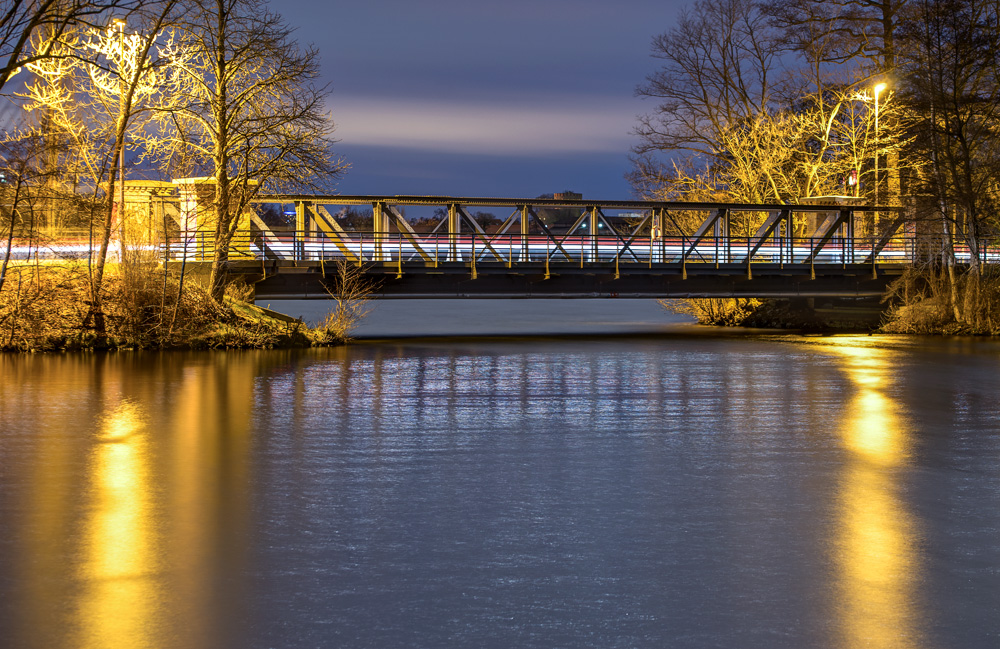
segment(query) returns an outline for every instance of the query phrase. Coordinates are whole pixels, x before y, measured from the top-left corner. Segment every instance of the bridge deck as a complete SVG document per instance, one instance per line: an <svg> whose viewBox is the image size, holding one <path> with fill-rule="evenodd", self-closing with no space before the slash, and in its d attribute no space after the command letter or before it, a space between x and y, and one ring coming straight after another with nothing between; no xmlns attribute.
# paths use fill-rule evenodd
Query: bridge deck
<svg viewBox="0 0 1000 649"><path fill-rule="evenodd" d="M870 265L804 265L754 264L750 276L743 264L688 264L685 269L679 264L656 264L643 268L615 269L614 264L580 267L571 263L522 263L510 268L503 264L478 264L474 277L469 263L445 262L437 265L411 263L400 265L393 263L363 263L358 276L371 285L376 296L388 298L449 298L476 297L509 298L631 297L638 298L724 297L870 297L883 294L888 284L902 273L903 265L880 266L874 276ZM335 263L320 261L237 261L230 270L255 282L257 299L327 299L338 281L339 268ZM199 266L208 267L206 262L186 262L190 271ZM177 270L180 262L172 262L171 266Z"/></svg>

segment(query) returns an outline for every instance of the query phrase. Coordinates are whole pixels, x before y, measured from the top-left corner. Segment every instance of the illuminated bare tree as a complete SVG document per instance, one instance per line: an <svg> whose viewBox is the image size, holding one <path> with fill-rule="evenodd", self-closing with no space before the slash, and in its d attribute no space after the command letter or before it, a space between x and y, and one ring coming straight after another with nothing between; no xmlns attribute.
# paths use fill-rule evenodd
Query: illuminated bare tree
<svg viewBox="0 0 1000 649"><path fill-rule="evenodd" d="M22 67L61 54L58 46L64 36L72 33L82 27L103 25L111 11L129 12L141 3L137 0L7 0L0 9L0 92L11 77ZM44 35L41 48L32 45L34 39L36 44L40 35Z"/></svg>
<svg viewBox="0 0 1000 649"><path fill-rule="evenodd" d="M979 261L984 238L997 235L1000 230L1000 123L1000 4L985 0L914 0L916 10L903 31L903 53L900 63L904 90L919 119L918 137L914 149L926 160L929 173L925 174L920 188L922 194L933 198L933 205L924 205L940 222L945 244L942 260L948 271L950 292L947 296L954 320L979 327L988 315L981 310ZM954 241L964 244L970 252L969 274L961 284L955 270Z"/></svg>
<svg viewBox="0 0 1000 649"><path fill-rule="evenodd" d="M180 158L196 161L205 174L214 178L215 247L210 281L212 297L221 300L227 280L230 246L248 204L258 192L328 188L344 165L330 155L332 125L324 106L326 89L314 86L320 68L316 49L300 47L291 35L291 29L260 0L195 0L191 11L175 32L169 52L179 89L169 110L162 113L161 135L156 145L163 159Z"/></svg>
<svg viewBox="0 0 1000 649"><path fill-rule="evenodd" d="M743 0L725 0L719 3L699 2L679 21L678 26L654 39L654 56L664 63L639 90L639 94L659 101L656 111L641 120L637 132L641 139L632 180L641 194L664 198L750 202L791 202L803 197L845 193L851 189L844 182L855 171L867 192L874 188L872 165L877 149L883 156L900 145L885 138L901 115L898 104L884 95L881 108L882 130L875 134L872 96L858 90L858 83L842 73L836 78L824 65L824 35L819 33L811 51L799 58L790 57L782 32L773 28L758 4ZM736 231L748 235L754 223L736 223Z"/></svg>
<svg viewBox="0 0 1000 649"><path fill-rule="evenodd" d="M20 223L23 229L25 208L31 210L34 197L33 191L46 174L38 163L39 153L44 145L37 131L21 133L9 134L0 143L0 204L0 234L4 235L5 245L2 260L0 260L0 292L4 287L12 254L14 239Z"/></svg>
<svg viewBox="0 0 1000 649"><path fill-rule="evenodd" d="M39 34L31 50L49 52L50 56L38 59L26 66L33 76L23 96L28 109L43 114L50 130L46 135L67 143L71 158L65 165L69 172L84 177L93 195L91 206L99 211L90 219L92 232L96 232L97 251L91 271L92 311L95 327L101 333L104 329L101 294L106 263L114 226L116 188L121 176L121 161L127 133L138 134L141 124L136 123L158 102L157 97L169 92L169 78L157 73L160 63L151 53L176 4L174 0L153 4L149 2L144 11L131 14L133 22L127 34L121 24L112 24L101 30L81 28L64 31L55 43L48 34Z"/></svg>

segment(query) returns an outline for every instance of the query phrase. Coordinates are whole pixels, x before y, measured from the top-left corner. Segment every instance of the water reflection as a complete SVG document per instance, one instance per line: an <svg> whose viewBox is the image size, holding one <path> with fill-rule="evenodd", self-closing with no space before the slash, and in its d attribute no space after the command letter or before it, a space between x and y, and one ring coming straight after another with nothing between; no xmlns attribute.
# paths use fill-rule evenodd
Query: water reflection
<svg viewBox="0 0 1000 649"><path fill-rule="evenodd" d="M157 570L156 526L150 481L149 448L141 406L124 399L112 408L105 420L95 449L90 475L92 483L89 512L84 523L81 575L87 584L79 605L79 625L83 647L152 646L159 582L150 578Z"/></svg>
<svg viewBox="0 0 1000 649"><path fill-rule="evenodd" d="M824 346L842 358L841 368L851 381L855 390L843 410L841 433L842 441L849 454L837 496L837 519L834 549L839 576L837 610L843 648L870 647L876 649L921 647L922 639L916 615L917 581L921 566L916 546L917 534L916 523L901 495L900 470L906 465L910 451L910 424L890 393L894 381L891 370L900 366L896 352L880 348L867 337L839 337L826 340Z"/></svg>
<svg viewBox="0 0 1000 649"><path fill-rule="evenodd" d="M0 358L0 523L0 636L3 647L43 647L502 646L839 647L993 646L987 643L941 641L942 620L971 633L995 630L996 488L998 362L968 377L968 354L938 364L934 384L914 385L914 352L871 345L873 339L837 337L802 346L800 339L412 343L291 352ZM966 437L925 426L944 404L968 403Z"/></svg>
<svg viewBox="0 0 1000 649"><path fill-rule="evenodd" d="M14 533L6 558L17 575L16 597L4 615L10 618L3 645L21 647L215 647L243 634L237 626L244 601L232 601L220 584L239 590L239 576L246 573L253 462L250 458L254 393L259 377L288 370L288 354L222 354L126 355L19 358L15 367L21 380L5 382L2 396L3 440L11 451L0 484L23 484L23 499L0 500L8 514L3 524Z"/></svg>

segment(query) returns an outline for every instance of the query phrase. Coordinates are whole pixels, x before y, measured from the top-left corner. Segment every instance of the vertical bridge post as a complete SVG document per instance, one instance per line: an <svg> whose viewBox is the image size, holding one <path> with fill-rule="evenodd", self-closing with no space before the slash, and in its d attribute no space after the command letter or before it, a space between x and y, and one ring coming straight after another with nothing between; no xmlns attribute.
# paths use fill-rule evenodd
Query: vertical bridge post
<svg viewBox="0 0 1000 649"><path fill-rule="evenodd" d="M386 261L390 259L390 254L386 252L386 244L389 228L388 216L381 201L373 202L373 216L374 260L379 261Z"/></svg>
<svg viewBox="0 0 1000 649"><path fill-rule="evenodd" d="M305 201L299 200L295 202L295 227L293 251L293 259L297 261L305 260L305 244L307 225L306 227L307 218Z"/></svg>
<svg viewBox="0 0 1000 649"><path fill-rule="evenodd" d="M598 236L599 224L599 214L597 206L588 206L589 214L588 225L590 237L590 262L596 262L599 260L599 240ZM584 253L581 249L581 261Z"/></svg>
<svg viewBox="0 0 1000 649"><path fill-rule="evenodd" d="M457 203L450 203L448 206L448 228L449 248L448 261L459 261L460 257L458 249L458 239L461 232L461 221Z"/></svg>
<svg viewBox="0 0 1000 649"><path fill-rule="evenodd" d="M518 206L520 213L519 219L520 221L521 250L520 257L520 261L525 262L529 261L530 257L529 252L529 207L526 205Z"/></svg>

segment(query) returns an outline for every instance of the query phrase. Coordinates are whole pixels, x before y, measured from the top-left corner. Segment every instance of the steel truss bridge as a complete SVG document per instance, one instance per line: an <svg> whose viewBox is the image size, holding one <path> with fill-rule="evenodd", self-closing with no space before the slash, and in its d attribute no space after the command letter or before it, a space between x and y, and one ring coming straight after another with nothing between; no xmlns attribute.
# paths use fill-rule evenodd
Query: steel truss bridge
<svg viewBox="0 0 1000 649"><path fill-rule="evenodd" d="M255 203L281 205L290 222L293 205L295 227L270 227L256 210L249 232L236 236L229 251L230 271L255 282L257 299L327 298L344 267L355 268L376 284L378 296L393 297L869 297L882 294L889 282L934 243L903 232L904 216L900 208L879 207L876 220L874 206L798 205L399 196L344 196L278 195L260 197ZM212 239L200 232L182 233L163 250L170 266L209 264L214 252ZM442 219L428 232L419 231L403 213L436 208ZM371 210L371 227L351 227L343 216L358 205ZM510 211L498 227L483 227L483 209ZM754 223L746 236L734 235L737 223ZM563 225L556 229L550 217L557 212ZM868 236L856 235L863 221Z"/></svg>

